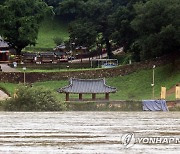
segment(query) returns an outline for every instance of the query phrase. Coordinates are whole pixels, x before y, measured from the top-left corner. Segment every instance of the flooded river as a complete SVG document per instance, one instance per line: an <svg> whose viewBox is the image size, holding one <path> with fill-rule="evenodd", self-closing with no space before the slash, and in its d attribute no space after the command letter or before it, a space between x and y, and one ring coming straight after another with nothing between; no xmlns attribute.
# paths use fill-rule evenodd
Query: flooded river
<svg viewBox="0 0 180 154"><path fill-rule="evenodd" d="M105 153L109 154L118 153L171 153L177 154L180 150L180 143L156 144L137 143L128 148L122 144L121 139L122 136L128 133L133 133L137 137L146 137L144 138L155 137L180 138L180 112L34 112L0 112L0 118L1 122L0 127L0 154L6 154L11 153L15 154L24 153L40 153L44 154L65 153L81 153L85 154L92 153Z"/></svg>

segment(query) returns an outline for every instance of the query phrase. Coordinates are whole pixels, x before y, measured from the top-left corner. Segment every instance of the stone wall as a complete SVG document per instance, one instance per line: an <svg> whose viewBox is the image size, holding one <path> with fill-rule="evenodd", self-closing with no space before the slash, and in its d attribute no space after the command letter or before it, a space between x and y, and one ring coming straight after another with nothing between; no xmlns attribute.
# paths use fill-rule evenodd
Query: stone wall
<svg viewBox="0 0 180 154"><path fill-rule="evenodd" d="M143 111L142 101L109 101L107 102L83 102L85 103L79 102L67 102L68 110L73 111ZM168 106L169 111L180 111L180 101L167 101L167 108Z"/></svg>
<svg viewBox="0 0 180 154"><path fill-rule="evenodd" d="M56 80L66 80L72 77L73 78L107 78L117 76L123 76L129 74L138 70L145 69L151 69L153 65L159 66L170 62L169 61L167 58L158 58L153 61L146 61L139 63L134 63L130 65L121 66L114 68L104 69L100 69L83 71L79 71L61 72L45 72L47 73L41 72L27 72L26 75L26 82L31 83L39 81ZM4 73L6 72L0 72L0 82L5 82L18 83L23 82L24 78L24 73L22 72L10 72Z"/></svg>
<svg viewBox="0 0 180 154"><path fill-rule="evenodd" d="M51 68L56 69L67 69L68 66L69 68L70 69L75 69L90 68L91 66L91 64L87 62L88 63L83 63L83 66L82 63L71 63L65 62L67 63L62 62L60 63L55 64L53 63L48 63L38 64L32 63L18 64L18 67L21 68L25 67L33 69L53 69ZM13 64L10 64L10 66L13 66ZM95 68L95 65L94 66Z"/></svg>

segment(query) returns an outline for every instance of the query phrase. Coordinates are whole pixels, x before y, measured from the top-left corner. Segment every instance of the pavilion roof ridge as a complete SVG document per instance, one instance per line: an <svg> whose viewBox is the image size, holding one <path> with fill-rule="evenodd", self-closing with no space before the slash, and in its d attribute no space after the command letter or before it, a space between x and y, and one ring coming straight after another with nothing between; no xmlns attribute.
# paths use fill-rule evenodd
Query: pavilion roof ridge
<svg viewBox="0 0 180 154"><path fill-rule="evenodd" d="M88 93L86 94L91 93L113 93L117 91L117 89L113 87L106 85L105 80L105 78L91 79L84 79L70 78L70 83L69 85L62 88L60 88L59 87L58 92L63 93Z"/></svg>
<svg viewBox="0 0 180 154"><path fill-rule="evenodd" d="M92 79L80 78L82 79L78 78L70 78L70 80L74 80L83 81L104 81L105 83L105 78L98 78Z"/></svg>

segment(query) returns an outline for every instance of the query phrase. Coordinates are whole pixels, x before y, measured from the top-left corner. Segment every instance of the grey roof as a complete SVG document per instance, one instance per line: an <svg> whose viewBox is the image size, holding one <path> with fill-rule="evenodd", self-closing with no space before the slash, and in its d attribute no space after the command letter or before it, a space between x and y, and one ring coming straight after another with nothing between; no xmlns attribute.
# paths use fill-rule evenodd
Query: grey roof
<svg viewBox="0 0 180 154"><path fill-rule="evenodd" d="M59 89L58 88L58 92L63 93L75 93L90 94L95 93L99 94L104 93L113 93L117 91L117 89L113 87L107 86L105 83L105 79L72 79L71 77L70 81L70 85Z"/></svg>
<svg viewBox="0 0 180 154"><path fill-rule="evenodd" d="M1 39L0 40L0 48L9 48L9 47L8 43L4 41Z"/></svg>
<svg viewBox="0 0 180 154"><path fill-rule="evenodd" d="M55 52L54 54L57 56L62 56L67 54L64 52Z"/></svg>
<svg viewBox="0 0 180 154"><path fill-rule="evenodd" d="M51 56L49 57L54 56L55 56L54 52L42 52L38 54L41 56L46 56L44 57L48 56L46 57Z"/></svg>
<svg viewBox="0 0 180 154"><path fill-rule="evenodd" d="M37 53L24 53L23 56L26 57L36 57L37 55Z"/></svg>
<svg viewBox="0 0 180 154"><path fill-rule="evenodd" d="M52 50L56 50L61 49L63 50L67 48L66 47L65 44L62 44L57 46Z"/></svg>
<svg viewBox="0 0 180 154"><path fill-rule="evenodd" d="M88 47L81 46L77 46L76 49L78 50L83 49L81 50L86 50L87 48Z"/></svg>

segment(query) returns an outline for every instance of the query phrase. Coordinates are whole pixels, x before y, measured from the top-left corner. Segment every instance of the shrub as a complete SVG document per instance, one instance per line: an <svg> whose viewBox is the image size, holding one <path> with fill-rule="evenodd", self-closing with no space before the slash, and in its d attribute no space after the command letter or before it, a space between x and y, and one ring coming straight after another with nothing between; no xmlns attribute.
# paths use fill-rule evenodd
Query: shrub
<svg viewBox="0 0 180 154"><path fill-rule="evenodd" d="M53 39L55 44L58 45L62 44L64 42L62 37L54 37Z"/></svg>
<svg viewBox="0 0 180 154"><path fill-rule="evenodd" d="M64 103L58 101L56 94L54 92L43 87L38 87L24 86L20 85L18 89L16 91L13 97L8 100L5 101L4 105L4 109L10 111L61 111L66 109L66 107Z"/></svg>

